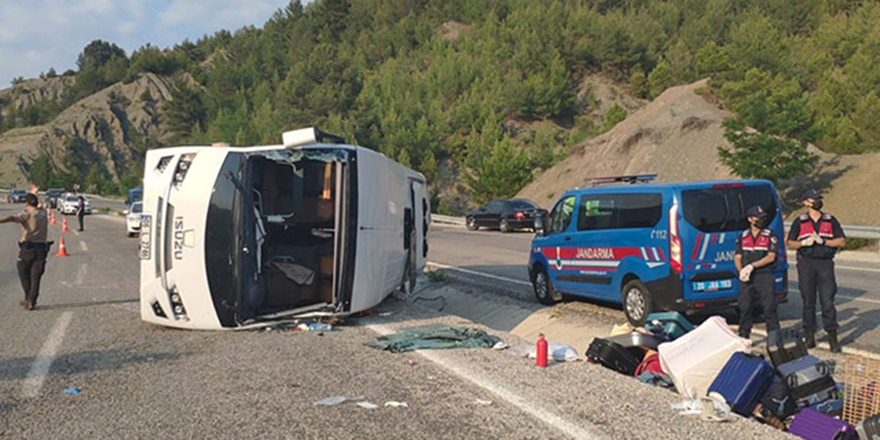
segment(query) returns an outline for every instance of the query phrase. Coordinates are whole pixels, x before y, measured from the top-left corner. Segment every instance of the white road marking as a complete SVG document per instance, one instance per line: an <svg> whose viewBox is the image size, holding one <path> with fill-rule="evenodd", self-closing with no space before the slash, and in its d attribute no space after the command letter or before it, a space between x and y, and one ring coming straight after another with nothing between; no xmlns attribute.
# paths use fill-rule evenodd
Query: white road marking
<svg viewBox="0 0 880 440"><path fill-rule="evenodd" d="M33 364L24 382L22 390L22 394L24 398L32 398L37 397L43 385L52 363L55 359L56 353L61 344L68 326L72 317L72 312L68 311L62 313L49 335L41 350L35 359Z"/></svg>
<svg viewBox="0 0 880 440"><path fill-rule="evenodd" d="M880 269L870 268L864 268L852 266L846 266L836 265L835 268L838 269L856 271L862 271L867 272L880 273Z"/></svg>
<svg viewBox="0 0 880 440"><path fill-rule="evenodd" d="M572 421L547 410L540 406L530 402L523 397L507 389L475 370L466 368L457 364L441 354L425 350L415 351L415 353L435 363L458 377L486 390L519 409L545 423L550 427L557 429L568 437L580 439L597 439L606 437L598 432L599 427L583 420ZM383 336L393 334L396 330L390 327L382 325L369 325L368 328Z"/></svg>
<svg viewBox="0 0 880 440"><path fill-rule="evenodd" d="M515 284L523 285L531 287L533 285L529 282L526 282L507 278L490 274L457 267L443 264L442 263L428 262L427 265L437 268L451 270L460 272L472 275L479 276Z"/></svg>
<svg viewBox="0 0 880 440"><path fill-rule="evenodd" d="M81 285L85 278L87 273L88 267L87 263L84 263L78 268L75 280L75 285Z"/></svg>
<svg viewBox="0 0 880 440"><path fill-rule="evenodd" d="M836 297L839 298L849 299L849 300L865 302L876 304L880 304L880 300L869 299L867 298L854 297L846 295L837 294ZM789 292L800 293L799 289L790 287Z"/></svg>
<svg viewBox="0 0 880 440"><path fill-rule="evenodd" d="M71 233L72 232L77 236L79 236L80 235L78 231L75 229L70 229Z"/></svg>
<svg viewBox="0 0 880 440"><path fill-rule="evenodd" d="M80 247L83 252L88 252L88 247L85 241L80 241L79 244Z"/></svg>

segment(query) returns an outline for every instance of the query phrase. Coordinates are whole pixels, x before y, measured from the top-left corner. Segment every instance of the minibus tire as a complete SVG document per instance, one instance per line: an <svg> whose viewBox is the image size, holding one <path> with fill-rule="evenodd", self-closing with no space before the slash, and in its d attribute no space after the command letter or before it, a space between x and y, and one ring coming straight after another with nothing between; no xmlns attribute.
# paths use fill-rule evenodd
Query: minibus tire
<svg viewBox="0 0 880 440"><path fill-rule="evenodd" d="M643 283L639 279L634 279L625 284L621 292L623 310L628 321L633 327L640 327L644 325L647 317L651 312L652 305L650 293ZM641 313L635 317L633 313L641 308Z"/></svg>
<svg viewBox="0 0 880 440"><path fill-rule="evenodd" d="M471 231L475 231L479 229L479 227L476 223L475 219L472 217L467 217L466 220L466 226L467 230Z"/></svg>
<svg viewBox="0 0 880 440"><path fill-rule="evenodd" d="M532 279L533 289L537 300L540 304L547 305L553 305L558 301L554 298L553 291L553 287L546 270L542 266L538 266L531 277ZM543 295L539 292L543 291Z"/></svg>
<svg viewBox="0 0 880 440"><path fill-rule="evenodd" d="M501 219L499 223L499 230L504 233L510 232L512 230L509 223L506 219Z"/></svg>

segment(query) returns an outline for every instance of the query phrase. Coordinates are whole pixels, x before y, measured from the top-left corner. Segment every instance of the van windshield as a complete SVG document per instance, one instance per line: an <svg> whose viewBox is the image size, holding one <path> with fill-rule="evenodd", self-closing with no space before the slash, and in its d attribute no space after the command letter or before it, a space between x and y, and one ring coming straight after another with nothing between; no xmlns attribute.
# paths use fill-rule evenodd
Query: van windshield
<svg viewBox="0 0 880 440"><path fill-rule="evenodd" d="M701 231L710 233L717 232L724 232L745 230L749 225L744 213L748 208L757 205L762 207L772 220L777 214L776 200L772 188L768 185L754 185L752 186L742 186L696 189L682 191L683 205L683 214L686 221Z"/></svg>

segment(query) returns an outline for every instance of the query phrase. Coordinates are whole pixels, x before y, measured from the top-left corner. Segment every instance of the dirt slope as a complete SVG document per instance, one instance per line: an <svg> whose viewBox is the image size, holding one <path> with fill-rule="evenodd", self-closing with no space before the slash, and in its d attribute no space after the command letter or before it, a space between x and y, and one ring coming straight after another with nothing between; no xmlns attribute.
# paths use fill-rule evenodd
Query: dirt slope
<svg viewBox="0 0 880 440"><path fill-rule="evenodd" d="M569 189L582 186L587 178L615 175L653 173L658 175L658 181L687 181L725 179L734 177L729 169L718 161L717 146L729 144L723 137L722 120L730 116L705 90L707 79L691 84L670 88L648 105L634 112L624 121L605 134L574 147L570 156L545 172L522 190L517 196L531 199L543 207L550 208L560 194ZM846 156L826 154L814 149L821 159L814 172L806 178L794 182L785 197L787 201L806 186L816 187L825 193L827 209L847 224L880 225L880 204L870 187L880 172L880 153L855 156Z"/></svg>
<svg viewBox="0 0 880 440"><path fill-rule="evenodd" d="M160 105L170 99L169 80L147 72L129 84L117 83L83 99L67 108L46 125L14 129L0 135L0 186L22 185L26 183L30 165L40 154L47 153L51 161L60 169L65 170L64 158L69 140L78 139L84 141L81 152L92 163L97 163L107 178L114 180L142 157L146 146L162 145L169 136L167 128L160 118ZM60 78L55 81L32 81L25 84L29 90L25 94L18 88L2 92L15 98L11 102L17 106L23 106L46 99L57 99L65 83Z"/></svg>

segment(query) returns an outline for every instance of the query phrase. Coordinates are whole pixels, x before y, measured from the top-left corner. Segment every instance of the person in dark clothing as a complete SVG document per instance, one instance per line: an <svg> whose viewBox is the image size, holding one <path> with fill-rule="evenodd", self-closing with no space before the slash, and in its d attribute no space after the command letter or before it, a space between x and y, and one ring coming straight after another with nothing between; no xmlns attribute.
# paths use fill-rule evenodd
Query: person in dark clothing
<svg viewBox="0 0 880 440"><path fill-rule="evenodd" d="M19 303L27 310L33 310L36 306L39 293L41 278L45 270L46 259L51 242L47 243L48 223L48 217L46 211L41 205L36 195L29 192L25 197L25 210L19 214L0 218L0 224L14 222L20 225L22 233L18 244L20 249L17 267L25 298Z"/></svg>
<svg viewBox="0 0 880 440"><path fill-rule="evenodd" d="M76 213L78 221L78 231L84 231L84 224L83 226L85 211L85 199L82 195L78 196L78 201Z"/></svg>
<svg viewBox="0 0 880 440"><path fill-rule="evenodd" d="M774 269L779 247L778 238L771 229L766 228L770 216L759 206L748 208L747 215L750 227L737 238L734 263L740 279L738 301L740 316L739 335L744 338L750 338L753 321L753 306L759 304L763 310L766 322L768 345L779 343L779 320L777 314L777 301L774 291Z"/></svg>
<svg viewBox="0 0 880 440"><path fill-rule="evenodd" d="M839 222L833 215L822 212L823 198L816 190L810 189L803 193L801 198L803 205L810 210L796 219L793 223L789 232L787 244L790 249L797 250L797 267L799 287L803 301L803 321L806 343L809 348L815 347L816 316L816 303L817 291L822 312L823 328L827 334L831 351L839 353L841 349L837 333L838 326L834 301L837 290L833 259L837 250L845 247L845 234Z"/></svg>

